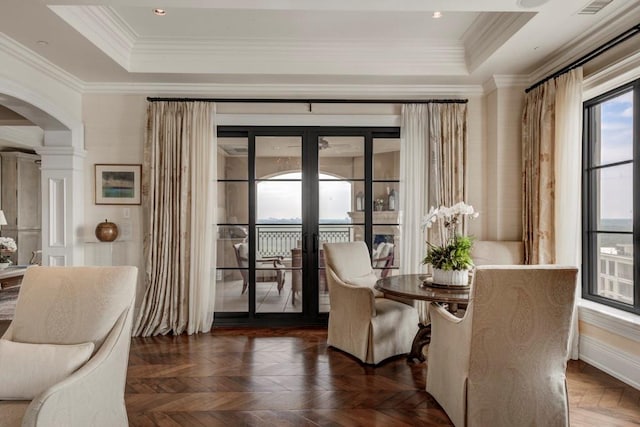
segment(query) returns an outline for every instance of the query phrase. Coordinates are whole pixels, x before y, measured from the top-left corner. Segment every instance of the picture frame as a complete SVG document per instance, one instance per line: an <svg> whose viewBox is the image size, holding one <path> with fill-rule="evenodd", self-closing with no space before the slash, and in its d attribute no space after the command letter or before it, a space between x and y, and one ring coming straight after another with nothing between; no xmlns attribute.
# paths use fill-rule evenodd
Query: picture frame
<svg viewBox="0 0 640 427"><path fill-rule="evenodd" d="M141 205L141 176L142 164L95 164L95 205Z"/></svg>

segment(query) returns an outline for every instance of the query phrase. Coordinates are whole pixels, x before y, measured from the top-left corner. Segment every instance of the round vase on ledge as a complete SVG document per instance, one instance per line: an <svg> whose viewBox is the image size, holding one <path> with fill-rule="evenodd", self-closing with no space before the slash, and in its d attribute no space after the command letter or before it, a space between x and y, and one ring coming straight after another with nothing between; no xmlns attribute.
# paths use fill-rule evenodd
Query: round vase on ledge
<svg viewBox="0 0 640 427"><path fill-rule="evenodd" d="M443 285L454 286L468 286L469 274L469 270L443 270L435 268L433 270L433 282L437 284Z"/></svg>

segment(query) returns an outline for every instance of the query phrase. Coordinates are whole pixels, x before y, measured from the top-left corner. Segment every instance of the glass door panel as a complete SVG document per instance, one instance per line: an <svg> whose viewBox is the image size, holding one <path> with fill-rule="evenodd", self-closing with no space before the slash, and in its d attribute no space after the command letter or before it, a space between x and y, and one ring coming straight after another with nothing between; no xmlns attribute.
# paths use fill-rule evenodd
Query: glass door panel
<svg viewBox="0 0 640 427"><path fill-rule="evenodd" d="M245 313L249 311L248 288L249 270L247 241L249 226L249 209L248 196L249 192L248 173L248 140L245 136L237 138L218 138L217 214L216 253L216 292L215 311L219 313L230 312L238 312Z"/></svg>
<svg viewBox="0 0 640 427"><path fill-rule="evenodd" d="M328 287L324 267L324 254L322 248L323 243L345 242L364 240L364 192L365 164L364 160L365 152L365 140L363 136L318 136L318 235L319 247L317 252L318 278L318 290L319 312L324 313L329 311Z"/></svg>
<svg viewBox="0 0 640 427"><path fill-rule="evenodd" d="M267 313L302 312L302 239L302 136L258 136L255 143L256 222L255 231L255 301L256 313Z"/></svg>
<svg viewBox="0 0 640 427"><path fill-rule="evenodd" d="M397 273L399 264L397 247L399 243L400 232L398 215L399 205L400 140L396 138L373 138L373 144L372 169L373 173L372 188L373 200L372 227L372 264L378 277L386 277Z"/></svg>

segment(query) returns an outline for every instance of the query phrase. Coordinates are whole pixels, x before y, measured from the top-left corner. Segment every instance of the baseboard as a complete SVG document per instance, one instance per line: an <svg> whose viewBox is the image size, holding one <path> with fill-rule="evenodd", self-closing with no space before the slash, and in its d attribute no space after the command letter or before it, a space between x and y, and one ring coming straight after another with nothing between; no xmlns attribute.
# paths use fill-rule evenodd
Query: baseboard
<svg viewBox="0 0 640 427"><path fill-rule="evenodd" d="M579 358L584 361L635 388L640 390L640 360L637 358L588 336L581 335L579 344L580 352Z"/></svg>

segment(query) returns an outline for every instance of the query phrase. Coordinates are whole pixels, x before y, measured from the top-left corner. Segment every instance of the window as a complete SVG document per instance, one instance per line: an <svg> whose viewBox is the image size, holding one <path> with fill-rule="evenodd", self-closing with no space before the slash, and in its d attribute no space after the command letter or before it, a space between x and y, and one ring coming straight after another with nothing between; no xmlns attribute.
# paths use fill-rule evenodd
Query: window
<svg viewBox="0 0 640 427"><path fill-rule="evenodd" d="M640 234L640 196L635 185L640 176L640 80L584 103L583 198L583 297L630 312L640 313L640 286L634 286L640 279L640 263L633 260L639 252Z"/></svg>

